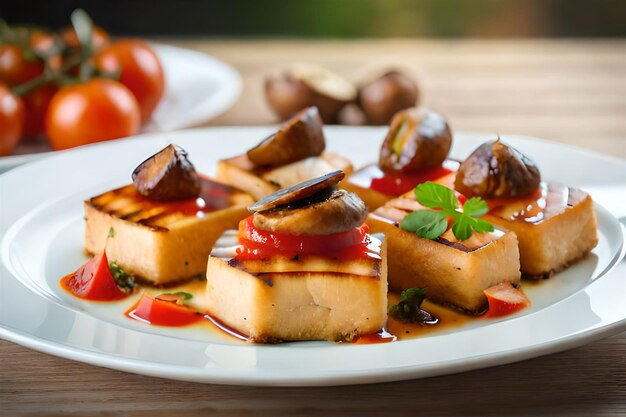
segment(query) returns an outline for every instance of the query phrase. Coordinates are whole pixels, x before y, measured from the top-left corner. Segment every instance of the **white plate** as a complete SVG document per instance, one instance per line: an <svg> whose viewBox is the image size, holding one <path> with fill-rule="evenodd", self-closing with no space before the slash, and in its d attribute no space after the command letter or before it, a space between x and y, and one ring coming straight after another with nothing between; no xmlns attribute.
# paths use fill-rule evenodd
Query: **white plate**
<svg viewBox="0 0 626 417"><path fill-rule="evenodd" d="M601 240L592 255L544 283L526 287L534 305L513 317L494 321L475 320L461 328L416 339L386 344L360 345L305 342L269 346L241 344L212 332L191 328L166 329L149 326L124 318L122 306L83 302L67 295L58 287L58 279L84 262L82 251L82 199L129 182L131 172L137 164L172 140L185 148L200 172L214 173L217 159L240 153L273 131L273 127L251 128L212 128L142 136L136 139L103 143L62 153L17 168L0 176L1 219L0 336L28 347L75 360L136 373L198 382L253 385L333 385L388 381L444 374L517 361L578 346L626 329L626 291L623 228L615 217L626 219L626 165L622 161L539 140L512 136L504 138L537 161L545 177L587 189L599 203L597 210ZM350 157L357 166L375 160L384 130L377 128L327 127L328 147ZM463 158L488 136L457 133L452 155Z"/></svg>
<svg viewBox="0 0 626 417"><path fill-rule="evenodd" d="M151 122L141 129L146 132L173 131L198 125L217 116L232 106L241 94L242 81L238 73L233 68L218 60L201 52L160 44L151 44L159 58L163 68L165 77L165 90L163 98L153 113ZM51 152L45 143L30 143L26 142L19 145L14 156L0 157L0 173L29 161L50 155Z"/></svg>

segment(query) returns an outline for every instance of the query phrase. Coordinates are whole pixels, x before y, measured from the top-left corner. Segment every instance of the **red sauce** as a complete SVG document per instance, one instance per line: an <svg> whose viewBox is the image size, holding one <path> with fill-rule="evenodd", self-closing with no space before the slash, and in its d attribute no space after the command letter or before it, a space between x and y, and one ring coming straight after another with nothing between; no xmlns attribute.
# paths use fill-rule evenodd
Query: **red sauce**
<svg viewBox="0 0 626 417"><path fill-rule="evenodd" d="M446 160L443 165L433 168L423 170L413 173L397 173L385 172L376 165L371 165L363 168L354 173L349 179L349 181L364 188L368 188L389 196L396 197L414 189L418 185L427 181L434 181L456 171L459 165L458 161Z"/></svg>
<svg viewBox="0 0 626 417"><path fill-rule="evenodd" d="M293 258L299 255L312 254L331 257L335 259L349 260L376 257L380 258L380 242L368 234L369 228L365 224L360 227L339 233L318 236L290 235L285 233L265 231L254 227L253 217L250 216L240 222L239 231L239 242L241 246L237 248L236 259L241 260L266 259L276 255L280 255Z"/></svg>
<svg viewBox="0 0 626 417"><path fill-rule="evenodd" d="M539 223L552 217L560 213L568 206L569 196L569 188L557 183L548 183L542 182L538 188L532 193L525 196L512 198L488 199L487 202L490 208L490 214L500 217L506 220L513 221L517 220L535 224Z"/></svg>
<svg viewBox="0 0 626 417"><path fill-rule="evenodd" d="M144 292L139 299L130 309L126 311L125 315L133 319L152 325L172 327L177 327L186 326L202 320L203 314L195 311L188 307L179 305L173 302L156 299Z"/></svg>
<svg viewBox="0 0 626 417"><path fill-rule="evenodd" d="M108 260L105 253L92 258L75 272L64 277L60 281L60 286L65 290L76 297L92 301L114 301L126 298L130 294L121 290L117 285L109 269Z"/></svg>

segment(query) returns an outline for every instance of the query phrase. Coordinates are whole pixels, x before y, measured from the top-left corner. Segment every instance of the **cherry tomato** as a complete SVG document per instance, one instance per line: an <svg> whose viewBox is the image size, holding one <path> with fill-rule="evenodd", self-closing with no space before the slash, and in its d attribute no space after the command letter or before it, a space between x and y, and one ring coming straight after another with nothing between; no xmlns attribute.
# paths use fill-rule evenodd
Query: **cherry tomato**
<svg viewBox="0 0 626 417"><path fill-rule="evenodd" d="M94 257L82 266L75 272L63 278L60 283L62 287L77 297L95 301L112 301L122 299L128 296L127 293L119 289L110 271L106 254L104 253Z"/></svg>
<svg viewBox="0 0 626 417"><path fill-rule="evenodd" d="M26 113L25 119L24 132L25 136L37 135L44 131L45 116L50 102L52 98L57 91L57 87L51 83L43 85L28 93L22 96L23 101Z"/></svg>
<svg viewBox="0 0 626 417"><path fill-rule="evenodd" d="M488 318L496 318L512 314L530 305L530 301L522 290L514 287L511 283L505 282L486 289L484 292L487 298L489 306L488 310L483 317Z"/></svg>
<svg viewBox="0 0 626 417"><path fill-rule="evenodd" d="M85 83L66 87L58 91L50 102L45 122L45 130L52 147L58 150L95 142L119 138L135 134L139 128L140 118L139 108L136 100L130 91L120 83L112 80L95 78Z"/></svg>
<svg viewBox="0 0 626 417"><path fill-rule="evenodd" d="M22 137L25 115L24 105L21 99L13 94L7 86L0 84L0 155L3 156L9 155Z"/></svg>
<svg viewBox="0 0 626 417"><path fill-rule="evenodd" d="M353 258L360 255L367 256L367 246L370 242L368 233L369 229L367 225L351 229L347 231L328 235L315 236L291 235L284 233L266 231L256 228L253 223L253 215L239 222L239 240L242 245L237 255L239 259L247 259L262 258L276 254L285 254L290 257L299 254L316 254L320 255L331 254L337 256Z"/></svg>
<svg viewBox="0 0 626 417"><path fill-rule="evenodd" d="M35 57L31 60L25 58L22 50L19 46L11 44L5 44L0 46L0 81L9 85L18 85L31 80L42 74L44 67L43 61Z"/></svg>
<svg viewBox="0 0 626 417"><path fill-rule="evenodd" d="M152 325L169 326L182 326L191 324L202 319L203 315L195 311L188 307L179 305L174 302L161 300L154 298L146 293L143 293L137 303L126 312L126 315L136 320L142 321Z"/></svg>
<svg viewBox="0 0 626 417"><path fill-rule="evenodd" d="M109 44L110 40L109 34L105 30L98 26L94 26L92 35L91 46L92 52L96 52L100 50ZM80 49L80 43L73 27L69 26L62 29L60 33L61 38L65 44L69 49Z"/></svg>
<svg viewBox="0 0 626 417"><path fill-rule="evenodd" d="M119 81L127 87L136 97L141 110L142 122L148 121L152 113L158 104L164 92L164 76L160 61L150 46L144 41L131 39L118 42L112 44L98 53L95 59L96 68L104 72L120 74Z"/></svg>

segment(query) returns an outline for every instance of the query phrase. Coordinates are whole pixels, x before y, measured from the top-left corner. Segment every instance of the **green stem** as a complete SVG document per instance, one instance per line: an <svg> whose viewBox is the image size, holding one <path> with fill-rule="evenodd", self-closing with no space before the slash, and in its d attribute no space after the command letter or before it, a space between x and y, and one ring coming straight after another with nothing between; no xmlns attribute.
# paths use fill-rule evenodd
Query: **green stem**
<svg viewBox="0 0 626 417"><path fill-rule="evenodd" d="M93 33L93 22L87 13L82 9L75 9L71 15L71 20L81 47L80 56L80 61L79 78L82 82L86 82L91 74L92 69L88 59L92 53L91 48Z"/></svg>

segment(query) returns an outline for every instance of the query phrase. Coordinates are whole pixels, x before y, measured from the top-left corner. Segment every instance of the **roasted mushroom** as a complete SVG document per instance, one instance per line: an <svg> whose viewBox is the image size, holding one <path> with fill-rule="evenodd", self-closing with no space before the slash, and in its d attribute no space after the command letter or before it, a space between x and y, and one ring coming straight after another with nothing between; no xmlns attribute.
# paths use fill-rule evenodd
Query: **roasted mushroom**
<svg viewBox="0 0 626 417"><path fill-rule="evenodd" d="M325 196L322 199L329 196L337 187L337 185L345 176L344 172L337 170L322 176L308 180L290 187L279 190L260 200L247 208L251 213L264 212L277 208L313 200L319 200L318 195L321 194Z"/></svg>
<svg viewBox="0 0 626 417"><path fill-rule="evenodd" d="M182 148L170 144L165 148L141 163L132 174L132 179L136 189L142 196L159 201L176 200L197 197L201 190L200 181L194 167L187 158L187 154Z"/></svg>
<svg viewBox="0 0 626 417"><path fill-rule="evenodd" d="M350 83L338 75L324 68L308 64L298 63L290 66L278 73L269 77L265 83L265 91L267 100L281 120L286 120L305 107L312 106L318 107L321 116L325 123L331 123L336 122L338 113L345 104L354 100L357 94L356 88Z"/></svg>
<svg viewBox="0 0 626 417"><path fill-rule="evenodd" d="M325 175L278 191L249 207L249 211L254 212L253 222L256 227L263 230L286 233L293 235L325 235L342 232L360 226L364 222L367 215L367 210L362 200L357 196L344 190L337 190L337 185L344 176L343 171L336 171Z"/></svg>
<svg viewBox="0 0 626 417"><path fill-rule="evenodd" d="M316 107L308 107L297 114L277 132L264 140L246 153L250 161L259 166L280 166L312 156L319 156L325 148L325 142L323 130L323 124Z"/></svg>
<svg viewBox="0 0 626 417"><path fill-rule="evenodd" d="M477 148L460 166L455 179L455 189L468 197L477 196L485 198L515 197L527 195L534 191L540 184L540 173L536 165L527 157L515 149L509 146L498 139L498 140L486 142Z"/></svg>
<svg viewBox="0 0 626 417"><path fill-rule="evenodd" d="M363 86L359 91L357 102L364 113L369 123L376 124L385 124L389 123L394 114L401 110L415 106L418 98L418 91L417 86L411 78L403 73L396 70L392 70L379 77Z"/></svg>
<svg viewBox="0 0 626 417"><path fill-rule="evenodd" d="M379 157L379 166L386 171L407 173L438 166L446 159L452 143L452 133L444 117L440 114L423 107L413 107L397 113L392 120L389 131L382 145Z"/></svg>
<svg viewBox="0 0 626 417"><path fill-rule="evenodd" d="M326 195L325 199L308 200L306 204L289 205L273 210L254 214L253 220L255 227L263 230L286 233L293 235L327 235L346 231L362 225L367 216L367 209L364 203L356 194L341 190L334 190L330 195L317 193L317 195Z"/></svg>

